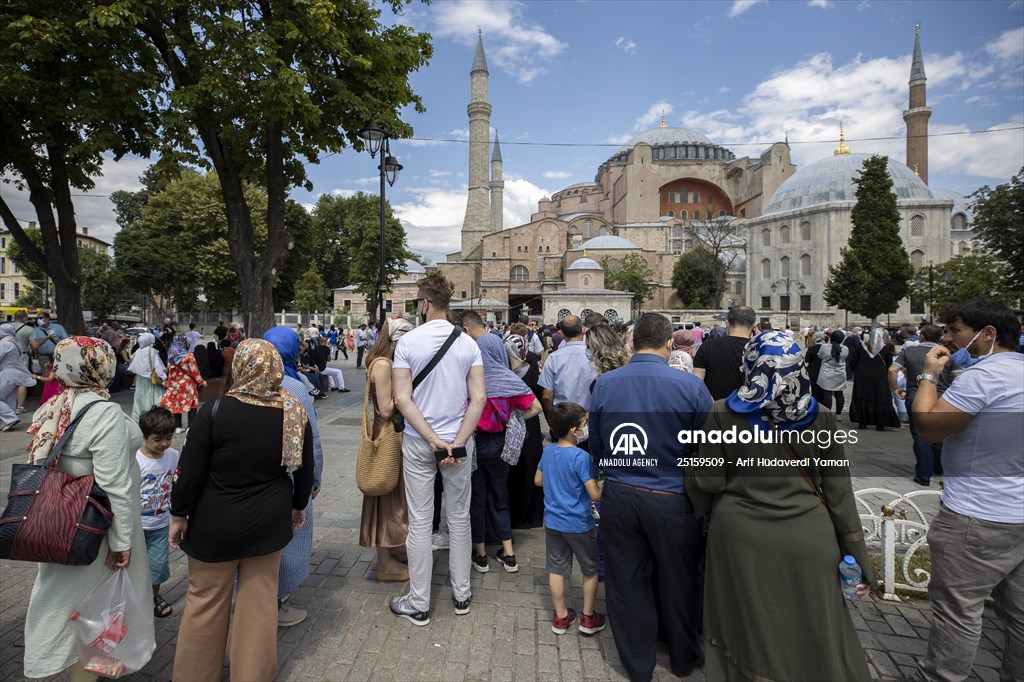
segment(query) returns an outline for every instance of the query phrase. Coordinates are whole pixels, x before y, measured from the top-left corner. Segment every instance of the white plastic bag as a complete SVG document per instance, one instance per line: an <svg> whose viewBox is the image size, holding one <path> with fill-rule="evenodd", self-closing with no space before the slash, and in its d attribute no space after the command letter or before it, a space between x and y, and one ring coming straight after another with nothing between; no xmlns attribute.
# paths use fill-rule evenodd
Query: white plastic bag
<svg viewBox="0 0 1024 682"><path fill-rule="evenodd" d="M84 669L102 677L116 679L139 670L150 660L156 647L154 627L152 616L148 616L141 606L126 569L110 570L90 592L71 616L75 633L75 646Z"/></svg>

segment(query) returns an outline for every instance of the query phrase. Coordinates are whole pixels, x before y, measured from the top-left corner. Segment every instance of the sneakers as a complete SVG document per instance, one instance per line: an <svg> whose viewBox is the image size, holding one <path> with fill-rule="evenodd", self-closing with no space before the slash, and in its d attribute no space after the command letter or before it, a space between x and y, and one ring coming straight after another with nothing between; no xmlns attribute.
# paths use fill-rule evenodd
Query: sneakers
<svg viewBox="0 0 1024 682"><path fill-rule="evenodd" d="M27 413L28 409L23 406L16 408L16 413L19 414L23 414Z"/></svg>
<svg viewBox="0 0 1024 682"><path fill-rule="evenodd" d="M389 606L392 613L397 616L406 619L414 625L419 626L427 626L430 622L429 614L425 612L414 610L408 603L408 597L394 597L389 601ZM466 608L468 613L468 601Z"/></svg>
<svg viewBox="0 0 1024 682"><path fill-rule="evenodd" d="M184 433L185 429L181 427L177 427L174 432L176 435Z"/></svg>
<svg viewBox="0 0 1024 682"><path fill-rule="evenodd" d="M489 565L487 556L480 556L475 554L472 555L473 567L477 572L484 573L489 572Z"/></svg>
<svg viewBox="0 0 1024 682"><path fill-rule="evenodd" d="M436 551L449 548L450 544L448 532L444 530L439 530L438 532L432 535L432 550Z"/></svg>
<svg viewBox="0 0 1024 682"><path fill-rule="evenodd" d="M471 602L471 597L461 601L457 600L453 594L452 599L455 609L455 615L464 615L469 614Z"/></svg>
<svg viewBox="0 0 1024 682"><path fill-rule="evenodd" d="M286 605L282 605L279 609L278 614L278 627L290 627L298 624L305 620L308 613L304 610L291 608Z"/></svg>
<svg viewBox="0 0 1024 682"><path fill-rule="evenodd" d="M496 557L506 572L513 573L520 571L517 562L517 561L514 555L505 555L503 548L496 553Z"/></svg>
<svg viewBox="0 0 1024 682"><path fill-rule="evenodd" d="M563 618L559 618L556 613L552 619L551 629L554 634L559 635L565 634L569 627L576 620L576 612L572 609L568 609L567 615Z"/></svg>
<svg viewBox="0 0 1024 682"><path fill-rule="evenodd" d="M593 614L582 614L580 618L580 623L578 628L580 633L587 636L591 636L606 628L606 619L604 615L600 614L595 611Z"/></svg>

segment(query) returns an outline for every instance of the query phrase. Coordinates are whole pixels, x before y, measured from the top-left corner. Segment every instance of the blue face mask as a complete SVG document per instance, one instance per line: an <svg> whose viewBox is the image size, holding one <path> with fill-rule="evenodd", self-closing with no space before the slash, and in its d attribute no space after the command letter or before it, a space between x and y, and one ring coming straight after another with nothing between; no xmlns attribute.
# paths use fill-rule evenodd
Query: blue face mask
<svg viewBox="0 0 1024 682"><path fill-rule="evenodd" d="M982 360L982 358L972 358L966 348L961 348L952 354L951 359L956 365L965 369L970 367L976 364Z"/></svg>

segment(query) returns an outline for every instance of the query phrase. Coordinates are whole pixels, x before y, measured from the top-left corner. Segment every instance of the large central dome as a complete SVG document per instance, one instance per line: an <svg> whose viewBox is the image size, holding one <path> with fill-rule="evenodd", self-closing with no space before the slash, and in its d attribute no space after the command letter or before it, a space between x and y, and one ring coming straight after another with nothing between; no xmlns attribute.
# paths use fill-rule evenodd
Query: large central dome
<svg viewBox="0 0 1024 682"><path fill-rule="evenodd" d="M714 145L713 141L701 133L688 128L677 127L661 127L640 133L632 138L618 150L618 154L630 151L636 144L645 143L653 147L692 144Z"/></svg>

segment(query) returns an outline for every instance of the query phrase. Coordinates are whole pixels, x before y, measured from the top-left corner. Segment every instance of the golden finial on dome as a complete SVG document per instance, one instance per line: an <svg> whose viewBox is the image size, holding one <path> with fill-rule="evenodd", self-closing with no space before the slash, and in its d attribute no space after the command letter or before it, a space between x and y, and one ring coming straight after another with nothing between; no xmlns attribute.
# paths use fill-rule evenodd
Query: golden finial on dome
<svg viewBox="0 0 1024 682"><path fill-rule="evenodd" d="M585 248L583 252L583 257L586 258L587 256L587 252Z"/></svg>
<svg viewBox="0 0 1024 682"><path fill-rule="evenodd" d="M662 109L661 123L660 128L666 128L668 127L666 121L665 115L665 111L663 110Z"/></svg>
<svg viewBox="0 0 1024 682"><path fill-rule="evenodd" d="M918 21L915 26L915 36L919 36L919 31L920 25Z"/></svg>
<svg viewBox="0 0 1024 682"><path fill-rule="evenodd" d="M919 176L918 164L916 162L914 165L914 169L915 175L917 175Z"/></svg>
<svg viewBox="0 0 1024 682"><path fill-rule="evenodd" d="M840 140L839 145L834 151L834 155L850 154L851 152L850 148L845 144L845 140L843 126L841 121L840 126Z"/></svg>

